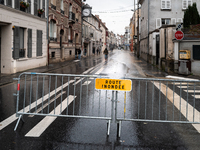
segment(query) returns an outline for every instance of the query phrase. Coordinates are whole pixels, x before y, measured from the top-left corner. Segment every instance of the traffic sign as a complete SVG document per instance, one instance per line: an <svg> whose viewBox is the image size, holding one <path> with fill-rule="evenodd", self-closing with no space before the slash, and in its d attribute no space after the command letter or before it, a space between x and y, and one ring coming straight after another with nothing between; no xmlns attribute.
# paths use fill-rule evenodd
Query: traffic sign
<svg viewBox="0 0 200 150"><path fill-rule="evenodd" d="M109 79L97 78L95 81L95 87L96 89L107 90L123 91L131 91L132 89L132 82L131 80L113 79Z"/></svg>
<svg viewBox="0 0 200 150"><path fill-rule="evenodd" d="M182 40L184 37L184 33L181 31L176 31L175 36L176 39L178 40Z"/></svg>

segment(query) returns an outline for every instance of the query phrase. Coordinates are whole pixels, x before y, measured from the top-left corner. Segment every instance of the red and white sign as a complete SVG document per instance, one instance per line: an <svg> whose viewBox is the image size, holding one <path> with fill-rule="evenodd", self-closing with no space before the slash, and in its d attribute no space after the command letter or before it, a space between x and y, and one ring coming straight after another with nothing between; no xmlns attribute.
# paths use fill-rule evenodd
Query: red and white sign
<svg viewBox="0 0 200 150"><path fill-rule="evenodd" d="M184 33L181 31L176 31L175 36L176 39L178 40L182 40L184 37Z"/></svg>

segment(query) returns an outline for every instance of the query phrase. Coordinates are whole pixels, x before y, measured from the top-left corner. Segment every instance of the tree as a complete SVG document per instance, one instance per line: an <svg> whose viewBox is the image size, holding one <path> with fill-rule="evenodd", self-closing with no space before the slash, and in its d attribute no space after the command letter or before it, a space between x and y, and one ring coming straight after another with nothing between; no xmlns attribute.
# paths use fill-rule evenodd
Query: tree
<svg viewBox="0 0 200 150"><path fill-rule="evenodd" d="M184 15L183 24L184 28L189 28L191 24L192 25L200 24L200 16L197 9L196 4L197 3L193 3L193 4L192 6L188 6L188 7L185 12Z"/></svg>

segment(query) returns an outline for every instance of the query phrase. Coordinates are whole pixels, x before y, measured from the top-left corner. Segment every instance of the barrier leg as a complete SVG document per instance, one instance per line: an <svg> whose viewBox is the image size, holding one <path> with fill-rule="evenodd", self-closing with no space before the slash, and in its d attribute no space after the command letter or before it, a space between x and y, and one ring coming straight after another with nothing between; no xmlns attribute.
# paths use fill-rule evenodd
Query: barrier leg
<svg viewBox="0 0 200 150"><path fill-rule="evenodd" d="M120 138L121 134L121 122L120 120L117 124L117 137Z"/></svg>
<svg viewBox="0 0 200 150"><path fill-rule="evenodd" d="M22 115L20 115L17 122L15 127L14 130L15 132L17 128L21 118L22 118Z"/></svg>
<svg viewBox="0 0 200 150"><path fill-rule="evenodd" d="M107 136L109 136L110 132L111 121L110 119L107 123Z"/></svg>

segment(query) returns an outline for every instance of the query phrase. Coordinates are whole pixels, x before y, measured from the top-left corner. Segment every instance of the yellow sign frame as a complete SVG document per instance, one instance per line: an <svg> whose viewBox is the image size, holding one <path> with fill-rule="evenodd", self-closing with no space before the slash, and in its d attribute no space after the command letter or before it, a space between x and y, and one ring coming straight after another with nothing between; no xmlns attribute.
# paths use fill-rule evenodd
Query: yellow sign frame
<svg viewBox="0 0 200 150"><path fill-rule="evenodd" d="M97 78L95 81L95 88L99 90L110 90L114 91L112 90L117 91L131 91L132 89L132 82L131 80L121 79L111 79Z"/></svg>

